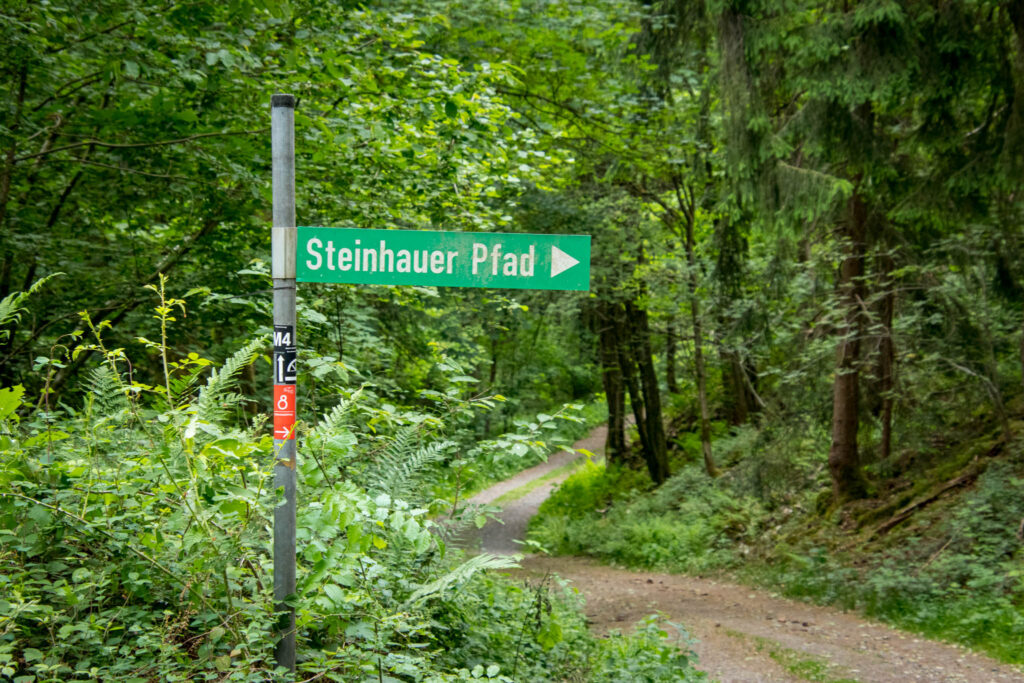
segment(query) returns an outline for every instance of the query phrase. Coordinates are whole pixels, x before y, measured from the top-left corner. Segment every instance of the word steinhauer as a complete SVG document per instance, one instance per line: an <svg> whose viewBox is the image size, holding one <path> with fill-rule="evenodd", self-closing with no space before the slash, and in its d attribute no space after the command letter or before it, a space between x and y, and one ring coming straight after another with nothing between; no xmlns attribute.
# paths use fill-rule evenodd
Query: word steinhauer
<svg viewBox="0 0 1024 683"><path fill-rule="evenodd" d="M452 274L460 270L456 263L461 253L457 250L401 249L389 249L384 239L380 240L378 247L361 246L361 240L356 239L352 248L347 247L335 248L333 241L327 240L326 247L319 238L311 238L306 244L306 250L310 257L306 261L306 266L313 271L320 270L325 263L328 270L374 273L417 273ZM535 248L532 244L526 254L502 253L502 245L496 242L489 250L486 244L474 242L471 248L470 266L473 276L482 272L496 275L533 277L536 261Z"/></svg>

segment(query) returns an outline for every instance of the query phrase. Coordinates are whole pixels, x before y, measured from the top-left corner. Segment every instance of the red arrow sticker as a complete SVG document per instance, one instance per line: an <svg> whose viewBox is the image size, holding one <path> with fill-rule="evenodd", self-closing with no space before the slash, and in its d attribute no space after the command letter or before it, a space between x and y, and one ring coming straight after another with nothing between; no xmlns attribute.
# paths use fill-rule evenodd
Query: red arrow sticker
<svg viewBox="0 0 1024 683"><path fill-rule="evenodd" d="M279 440L291 440L295 439L294 428L296 417L296 385L274 385L274 439Z"/></svg>

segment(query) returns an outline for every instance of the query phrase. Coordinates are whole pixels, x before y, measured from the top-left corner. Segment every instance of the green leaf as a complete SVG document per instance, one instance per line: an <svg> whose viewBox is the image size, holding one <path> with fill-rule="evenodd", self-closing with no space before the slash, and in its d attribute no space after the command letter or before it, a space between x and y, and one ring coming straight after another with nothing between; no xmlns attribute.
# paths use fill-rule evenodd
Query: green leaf
<svg viewBox="0 0 1024 683"><path fill-rule="evenodd" d="M372 640L374 637L374 629L372 623L365 621L361 621L347 627L345 631L346 636L354 638L360 638L366 640Z"/></svg>
<svg viewBox="0 0 1024 683"><path fill-rule="evenodd" d="M50 430L52 431L42 433L25 440L22 444L26 447L36 446L36 445L59 441L66 439L70 437L68 433L58 430Z"/></svg>
<svg viewBox="0 0 1024 683"><path fill-rule="evenodd" d="M345 594L343 589L339 586L335 584L326 584L324 587L325 594L330 598L332 602L339 606L343 604L345 600Z"/></svg>
<svg viewBox="0 0 1024 683"><path fill-rule="evenodd" d="M6 419L21 405L25 390L22 385L17 385L13 387L0 389L0 420Z"/></svg>
<svg viewBox="0 0 1024 683"><path fill-rule="evenodd" d="M537 633L537 641L545 650L549 650L557 644L562 641L563 637L562 629L559 623L554 619L550 619Z"/></svg>

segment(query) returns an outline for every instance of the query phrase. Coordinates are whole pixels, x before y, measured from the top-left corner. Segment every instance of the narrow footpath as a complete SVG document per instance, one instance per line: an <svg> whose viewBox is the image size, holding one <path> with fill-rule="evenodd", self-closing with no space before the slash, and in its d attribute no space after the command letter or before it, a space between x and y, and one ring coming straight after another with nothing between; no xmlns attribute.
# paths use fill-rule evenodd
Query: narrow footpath
<svg viewBox="0 0 1024 683"><path fill-rule="evenodd" d="M522 573L535 576L553 572L571 581L586 599L586 614L595 633L629 629L642 617L659 612L669 621L683 625L690 639L688 646L699 656L699 668L721 683L741 683L817 681L825 683L953 682L976 683L1011 681L1024 682L1024 672L955 645L927 640L834 608L814 606L782 598L773 593L723 581L688 576L624 570L603 566L585 558L529 556L522 561ZM570 474L563 469L579 455L562 451L548 460L480 493L469 502L487 504L506 499L500 517L504 523L490 522L470 542L484 551L500 554L519 553L528 522L554 488ZM602 425L573 446L598 454L603 452L606 430Z"/></svg>

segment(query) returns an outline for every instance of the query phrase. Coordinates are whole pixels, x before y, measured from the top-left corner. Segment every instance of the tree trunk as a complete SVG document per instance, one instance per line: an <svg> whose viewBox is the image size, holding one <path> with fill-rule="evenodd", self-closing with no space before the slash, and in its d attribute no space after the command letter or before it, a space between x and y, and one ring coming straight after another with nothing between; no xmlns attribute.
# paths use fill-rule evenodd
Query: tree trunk
<svg viewBox="0 0 1024 683"><path fill-rule="evenodd" d="M719 474L713 458L711 443L710 416L706 387L706 372L703 354L703 337L698 296L698 279L696 261L694 250L694 206L685 218L685 245L689 268L690 306L694 345L694 366L697 383L700 418L700 437L705 468L708 475L714 477Z"/></svg>
<svg viewBox="0 0 1024 683"><path fill-rule="evenodd" d="M646 411L646 421L645 428L649 450L645 449L645 457L652 480L660 486L670 475L668 463L667 445L661 408L660 389L655 369L650 341L649 319L646 311L637 306L635 302L626 302L625 311L631 333L630 340L636 356Z"/></svg>
<svg viewBox="0 0 1024 683"><path fill-rule="evenodd" d="M1014 28L1016 50L1015 57L1012 61L1012 71L1014 90L1011 119L1015 136L1020 136L1024 127L1024 51L1024 0L1017 0L1009 5L1009 12ZM1024 322L1022 320L1020 348L1019 352L1020 356L1022 373L1021 383L1024 389ZM1020 149L1019 144L1009 148L1019 153Z"/></svg>
<svg viewBox="0 0 1024 683"><path fill-rule="evenodd" d="M491 359L487 387L487 391L493 391L496 383L498 367L498 349L497 332L490 340L490 351ZM493 409L486 414L484 425L484 437L489 438L492 424Z"/></svg>
<svg viewBox="0 0 1024 683"><path fill-rule="evenodd" d="M605 392L608 411L608 432L606 442L606 456L609 463L623 463L626 459L625 436L625 389L618 357L618 343L614 319L610 313L607 302L600 305L596 323L603 385Z"/></svg>
<svg viewBox="0 0 1024 683"><path fill-rule="evenodd" d="M724 384L728 389L731 396L730 407L730 423L735 426L746 423L749 418L751 407L750 393L744 367L737 352L722 350L720 355L725 367L723 374Z"/></svg>
<svg viewBox="0 0 1024 683"><path fill-rule="evenodd" d="M645 461L650 452L649 435L647 428L647 417L644 400L638 384L635 362L629 342L629 335L619 306L615 306L615 324L617 335L616 353L623 381L629 395L642 450L645 455Z"/></svg>
<svg viewBox="0 0 1024 683"><path fill-rule="evenodd" d="M890 459L892 447L892 421L894 398L892 394L894 389L894 374L895 354L892 330L895 308L895 290L890 276L895 265L891 256L887 254L878 259L882 277L881 285L884 292L880 305L880 320L882 327L881 337L879 343L879 356L876 374L878 392L881 399L881 408L880 417L882 433L881 437L880 460Z"/></svg>
<svg viewBox="0 0 1024 683"><path fill-rule="evenodd" d="M1003 440L1009 442L1012 438L1012 430L1010 426L1008 413L999 387L1000 383L996 355L993 340L993 334L987 320L983 319L982 329L985 352L985 384L991 397L996 414L1001 426Z"/></svg>
<svg viewBox="0 0 1024 683"><path fill-rule="evenodd" d="M666 365L666 381L667 389L670 394L675 394L679 393L679 389L676 372L676 360L678 339L674 320L670 320L667 327L666 336L665 367Z"/></svg>
<svg viewBox="0 0 1024 683"><path fill-rule="evenodd" d="M27 66L23 64L20 69L14 116L7 124L11 140L5 155L3 171L0 175L0 228L5 225L12 184L18 140L18 135L20 131L22 111L25 98L27 78ZM9 243L10 237L9 231L5 229L0 231L5 243L3 260L0 266L0 300L11 294L11 274L15 257L13 250Z"/></svg>
<svg viewBox="0 0 1024 683"><path fill-rule="evenodd" d="M850 209L845 232L847 252L840 267L838 287L841 307L844 311L844 323L839 332L833 397L832 440L828 460L835 498L840 501L865 496L865 485L860 466L857 438L859 425L859 375L860 347L864 323L862 309L863 296L864 244L866 233L866 208L860 195L856 191L850 201Z"/></svg>
<svg viewBox="0 0 1024 683"><path fill-rule="evenodd" d="M648 411L645 391L641 388L641 384L638 380L636 346L629 319L621 305L614 305L615 325L617 333L617 355L622 376L629 394L641 446L641 450L651 478L657 484L662 483L667 475L667 452L664 468L660 465L657 456L657 434L661 434L662 449L667 450L664 441L663 427L659 430L651 425L652 416ZM654 419L660 424L660 402L656 402ZM652 441L652 431L655 437Z"/></svg>

